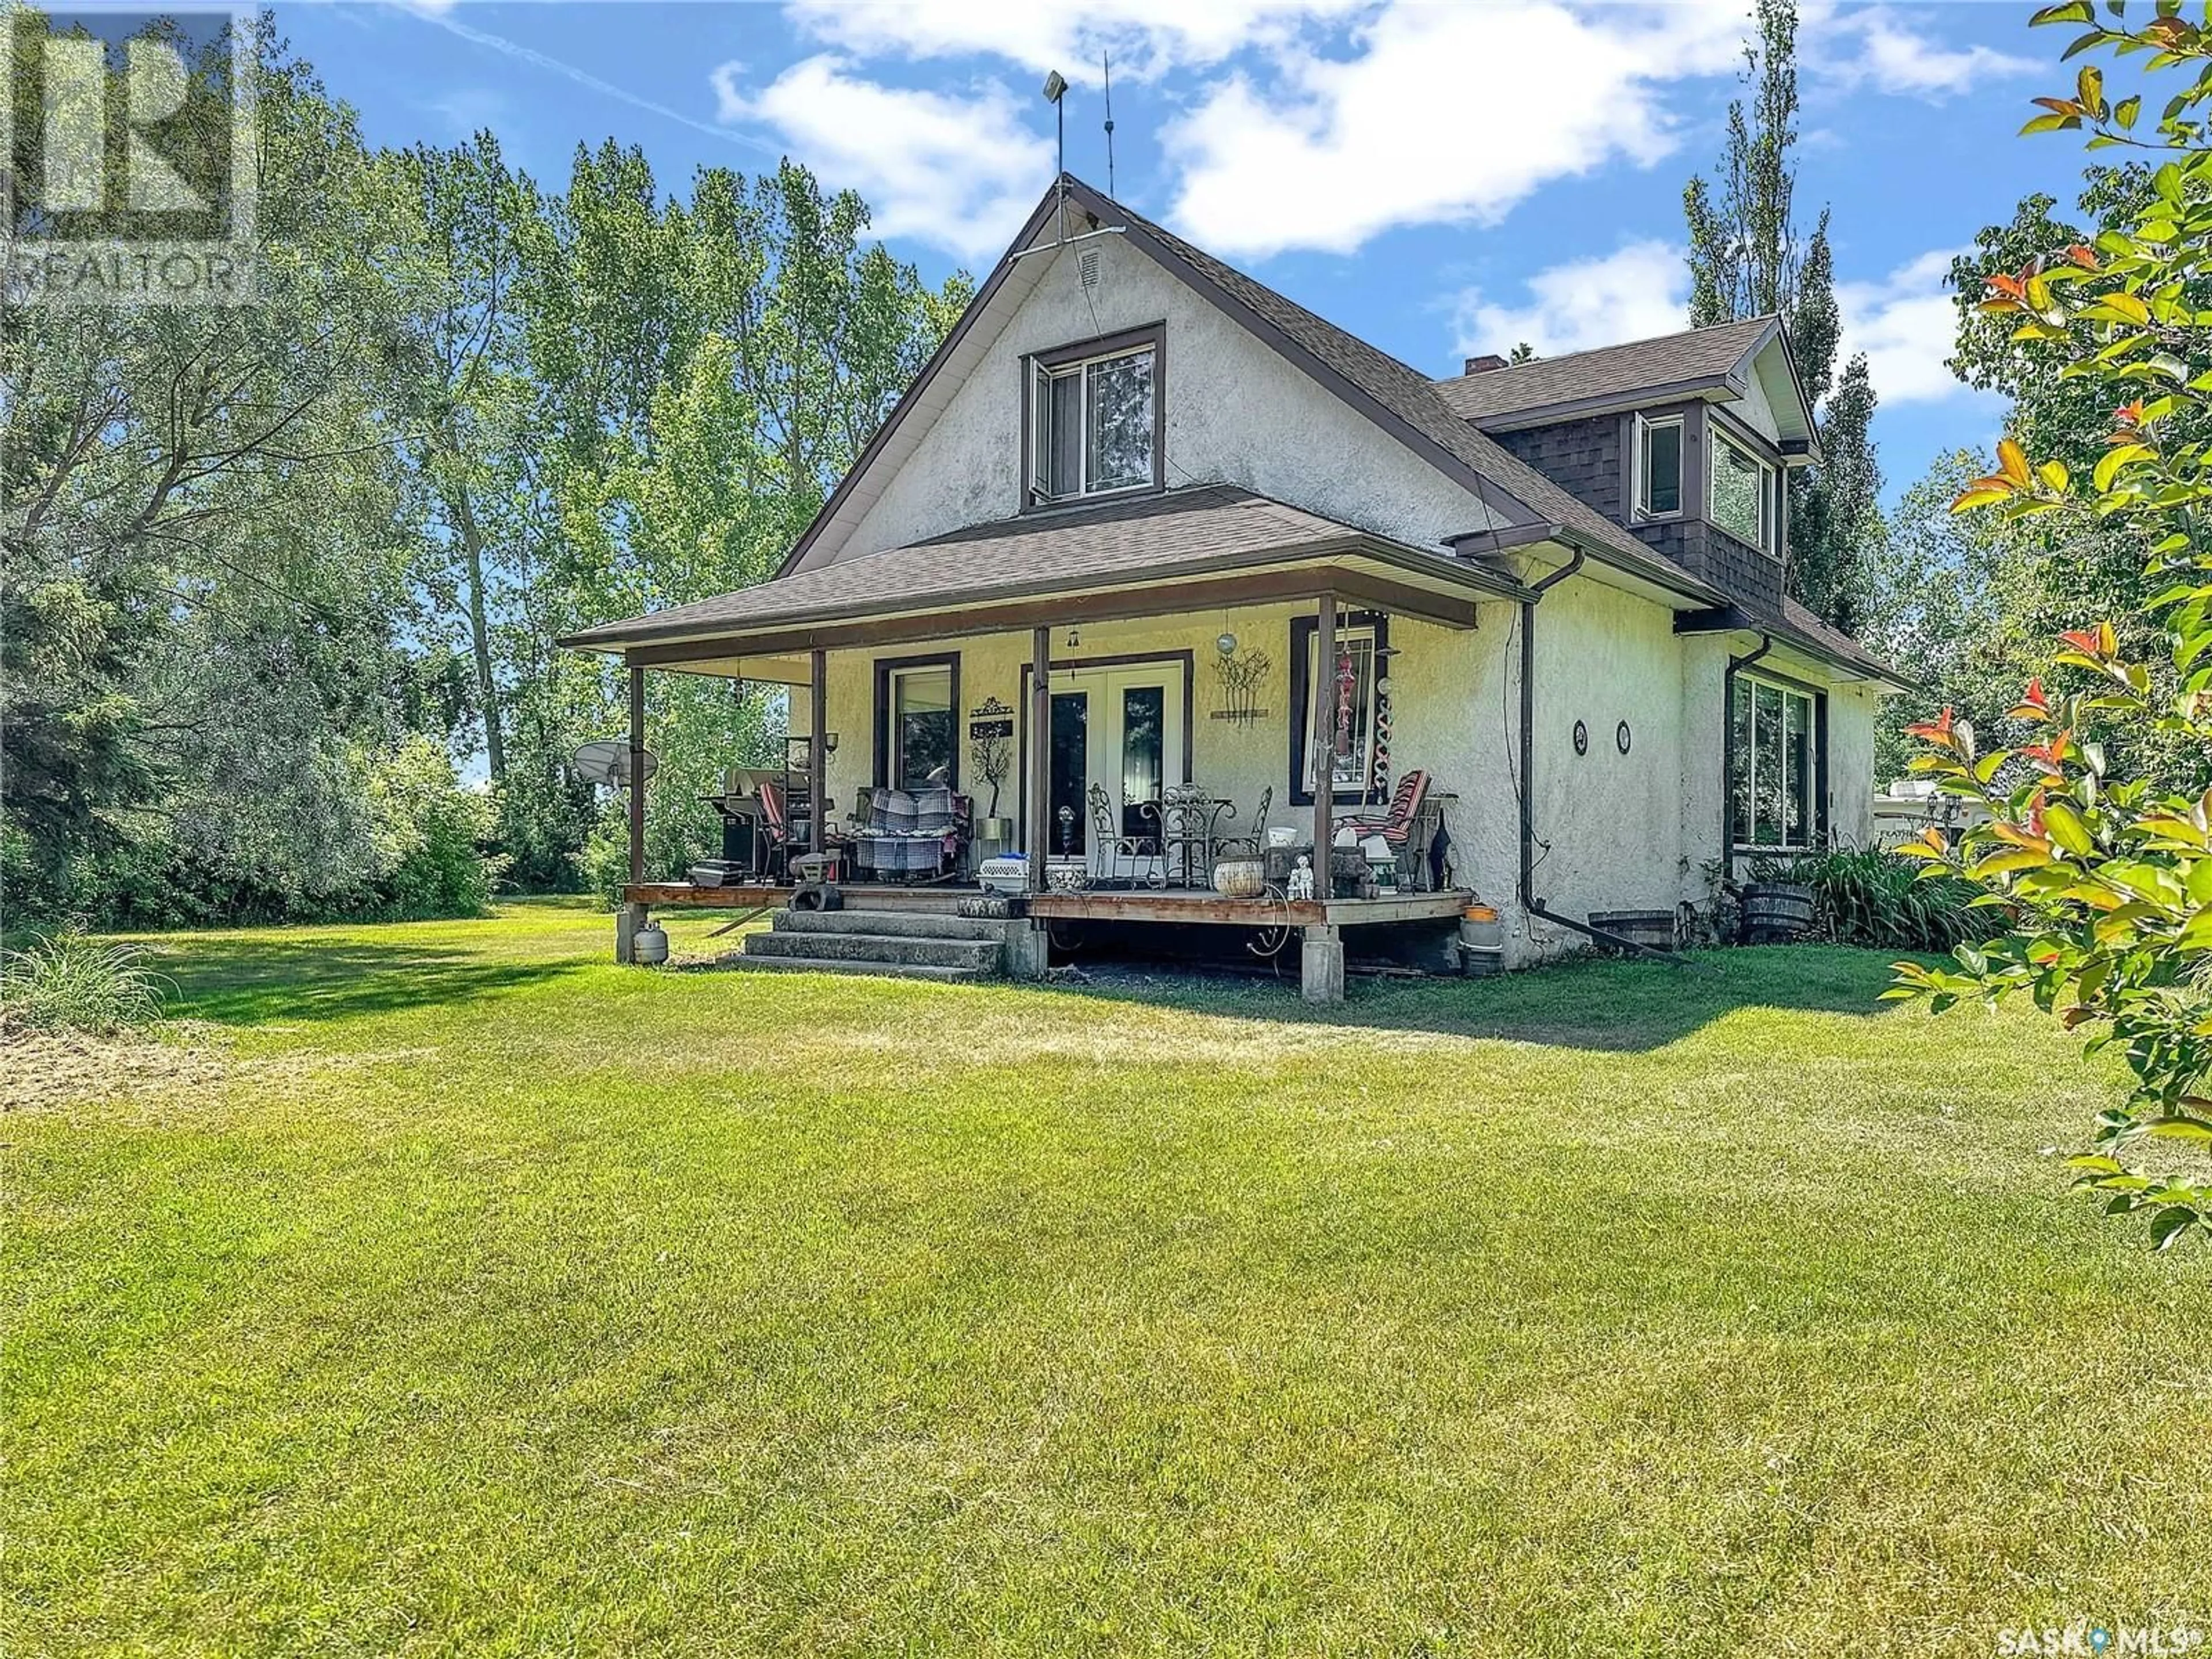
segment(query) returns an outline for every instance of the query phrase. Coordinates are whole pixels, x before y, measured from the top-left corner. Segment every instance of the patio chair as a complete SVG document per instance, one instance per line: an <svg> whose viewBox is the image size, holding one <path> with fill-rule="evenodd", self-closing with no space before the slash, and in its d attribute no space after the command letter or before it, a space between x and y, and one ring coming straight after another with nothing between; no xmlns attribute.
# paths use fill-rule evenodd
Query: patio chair
<svg viewBox="0 0 2212 1659"><path fill-rule="evenodd" d="M853 838L858 864L877 880L906 883L941 881L957 874L969 836L970 806L969 799L939 785L913 792L878 788L872 793L866 826L856 830Z"/></svg>
<svg viewBox="0 0 2212 1659"><path fill-rule="evenodd" d="M775 878L788 880L792 831L782 786L764 780L759 786L760 816L757 832L765 838L766 850L762 866Z"/></svg>
<svg viewBox="0 0 2212 1659"><path fill-rule="evenodd" d="M1338 830L1351 828L1361 841L1379 835L1393 851L1399 884L1410 890L1425 890L1431 878L1427 855L1440 816L1430 808L1428 799L1429 777L1425 771L1417 769L1405 774L1400 780L1386 813L1380 816L1351 816L1336 820Z"/></svg>
<svg viewBox="0 0 2212 1659"><path fill-rule="evenodd" d="M1273 797L1273 785L1263 789L1251 818L1248 833L1224 837L1216 843L1214 853L1216 860L1230 857L1264 858L1266 854L1266 838Z"/></svg>
<svg viewBox="0 0 2212 1659"><path fill-rule="evenodd" d="M1091 860L1095 870L1108 880L1127 879L1157 887L1164 884L1159 841L1155 836L1127 834L1103 787L1094 782L1086 793L1092 824Z"/></svg>

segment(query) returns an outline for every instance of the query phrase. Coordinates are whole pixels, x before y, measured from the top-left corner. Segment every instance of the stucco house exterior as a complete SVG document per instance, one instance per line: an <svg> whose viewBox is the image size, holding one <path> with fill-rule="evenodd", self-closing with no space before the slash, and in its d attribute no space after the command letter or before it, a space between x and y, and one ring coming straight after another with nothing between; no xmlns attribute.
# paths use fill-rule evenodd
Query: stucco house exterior
<svg viewBox="0 0 2212 1659"><path fill-rule="evenodd" d="M1817 459L1817 437L1780 328L1765 319L1517 365L1483 357L1437 380L1360 341L1073 178L1060 179L933 359L770 580L743 591L581 631L563 643L623 656L636 687L647 670L732 675L792 686L792 731L843 734L811 779L817 811L930 775L969 789L970 719L993 710L1009 717L1021 760L1009 793L1041 908L1062 801L1094 782L1131 793L1200 781L1211 789L1304 835L1387 804L1391 777L1418 768L1449 800L1449 906L1470 896L1499 912L1510 963L1574 944L1593 915L1709 904L1716 881L1753 858L1869 836L1874 729L1899 673L1786 597L1788 473ZM1317 912L1302 925L1325 994L1340 929ZM1248 680L1237 708L1222 665L1242 659Z"/></svg>

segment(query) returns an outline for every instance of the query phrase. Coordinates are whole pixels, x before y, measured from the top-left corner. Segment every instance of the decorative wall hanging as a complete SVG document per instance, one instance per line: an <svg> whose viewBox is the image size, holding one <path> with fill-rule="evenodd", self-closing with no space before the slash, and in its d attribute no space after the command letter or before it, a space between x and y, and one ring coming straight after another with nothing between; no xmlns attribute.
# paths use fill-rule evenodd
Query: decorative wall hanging
<svg viewBox="0 0 2212 1659"><path fill-rule="evenodd" d="M1589 734L1586 723L1577 719L1572 729L1572 740L1575 751L1578 757L1587 755L1589 745Z"/></svg>
<svg viewBox="0 0 2212 1659"><path fill-rule="evenodd" d="M1255 648L1240 651L1235 634L1224 632L1216 641L1217 654L1215 666L1220 686L1221 705L1210 717L1240 726L1249 726L1266 718L1267 711L1257 706L1257 691L1273 669L1272 659L1264 652Z"/></svg>
<svg viewBox="0 0 2212 1659"><path fill-rule="evenodd" d="M1616 740L1618 750L1625 757L1632 751L1632 732L1628 722L1622 720L1617 727Z"/></svg>
<svg viewBox="0 0 2212 1659"><path fill-rule="evenodd" d="M1370 795L1379 799L1387 798L1390 788L1394 682L1391 671L1393 660L1401 648L1386 645L1376 649L1377 664L1374 704L1374 735L1372 746Z"/></svg>

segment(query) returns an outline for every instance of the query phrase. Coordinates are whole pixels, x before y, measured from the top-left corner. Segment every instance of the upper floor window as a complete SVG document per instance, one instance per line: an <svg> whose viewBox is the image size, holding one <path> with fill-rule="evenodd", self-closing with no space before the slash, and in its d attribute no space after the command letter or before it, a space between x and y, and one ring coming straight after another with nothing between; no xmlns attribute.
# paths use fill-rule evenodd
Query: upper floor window
<svg viewBox="0 0 2212 1659"><path fill-rule="evenodd" d="M1712 445L1710 518L1713 525L1739 540L1770 554L1778 552L1779 505L1778 470L1716 426Z"/></svg>
<svg viewBox="0 0 2212 1659"><path fill-rule="evenodd" d="M1635 507L1638 516L1647 519L1675 516L1682 511L1683 420L1679 416L1653 418L1638 415L1635 425Z"/></svg>
<svg viewBox="0 0 2212 1659"><path fill-rule="evenodd" d="M1161 354L1158 330L1031 357L1028 387L1031 500L1057 501L1113 492L1158 487L1161 475L1158 373Z"/></svg>

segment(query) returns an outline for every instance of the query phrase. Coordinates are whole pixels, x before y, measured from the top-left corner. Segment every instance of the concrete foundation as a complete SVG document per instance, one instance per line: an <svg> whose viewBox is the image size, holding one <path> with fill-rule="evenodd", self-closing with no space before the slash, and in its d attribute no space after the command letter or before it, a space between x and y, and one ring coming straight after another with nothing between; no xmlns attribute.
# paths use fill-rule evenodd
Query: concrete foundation
<svg viewBox="0 0 2212 1659"><path fill-rule="evenodd" d="M1026 919L1017 919L1006 921L1002 957L1003 970L1010 979L1036 981L1045 977L1048 958L1049 942L1047 923Z"/></svg>
<svg viewBox="0 0 2212 1659"><path fill-rule="evenodd" d="M625 903L616 907L616 961L621 964L630 964L635 959L634 941L635 933L647 921L648 909L644 905Z"/></svg>

